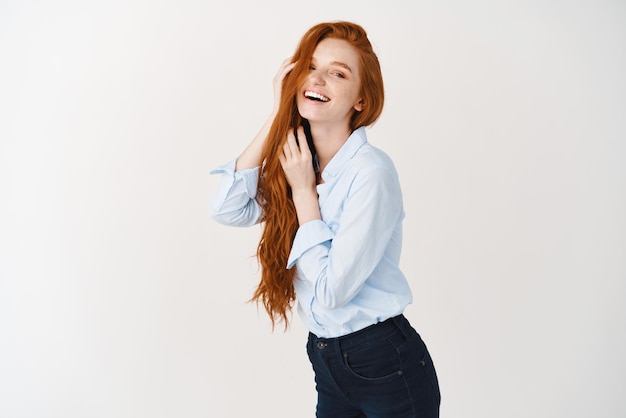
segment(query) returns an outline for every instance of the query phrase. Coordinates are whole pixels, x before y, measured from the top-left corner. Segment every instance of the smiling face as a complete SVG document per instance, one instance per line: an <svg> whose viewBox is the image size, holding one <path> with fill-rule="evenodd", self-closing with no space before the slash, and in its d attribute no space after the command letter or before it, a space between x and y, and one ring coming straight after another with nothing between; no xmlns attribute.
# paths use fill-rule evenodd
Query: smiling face
<svg viewBox="0 0 626 418"><path fill-rule="evenodd" d="M308 119L311 124L336 124L348 126L353 112L362 110L360 67L359 55L356 49L345 40L330 38L325 38L317 45L310 62L309 71L298 93L297 102L298 111L302 117Z"/></svg>

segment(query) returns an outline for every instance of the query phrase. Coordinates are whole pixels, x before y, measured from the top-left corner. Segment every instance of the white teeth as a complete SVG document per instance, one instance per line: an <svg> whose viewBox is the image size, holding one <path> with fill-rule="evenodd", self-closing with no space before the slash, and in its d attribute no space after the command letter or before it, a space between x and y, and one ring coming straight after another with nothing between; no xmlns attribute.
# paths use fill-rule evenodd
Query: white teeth
<svg viewBox="0 0 626 418"><path fill-rule="evenodd" d="M328 102L330 99L318 93L310 91L305 91L305 93L304 93L307 98L316 99L324 102Z"/></svg>

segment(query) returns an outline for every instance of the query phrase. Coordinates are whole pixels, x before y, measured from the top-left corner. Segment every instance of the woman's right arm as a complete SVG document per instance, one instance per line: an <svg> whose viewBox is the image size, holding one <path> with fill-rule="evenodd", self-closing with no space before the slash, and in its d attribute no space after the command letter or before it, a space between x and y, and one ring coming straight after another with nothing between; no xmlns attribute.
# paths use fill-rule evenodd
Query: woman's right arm
<svg viewBox="0 0 626 418"><path fill-rule="evenodd" d="M274 100L274 106L272 112L261 129L252 141L246 148L237 160L236 167L236 171L248 169L261 166L262 161L262 153L263 147L275 117L279 109L282 85L283 78L294 68L295 63L291 63L291 59L287 59L282 64L273 80Z"/></svg>
<svg viewBox="0 0 626 418"><path fill-rule="evenodd" d="M212 218L223 224L231 226L251 226L258 222L262 213L261 207L256 200L259 170L262 163L262 153L264 145L279 107L283 79L292 69L294 65L289 59L284 61L273 80L274 96L274 105L273 110L261 129L237 159L221 166L211 172L211 174L221 174L221 179L216 193L210 206L210 214Z"/></svg>

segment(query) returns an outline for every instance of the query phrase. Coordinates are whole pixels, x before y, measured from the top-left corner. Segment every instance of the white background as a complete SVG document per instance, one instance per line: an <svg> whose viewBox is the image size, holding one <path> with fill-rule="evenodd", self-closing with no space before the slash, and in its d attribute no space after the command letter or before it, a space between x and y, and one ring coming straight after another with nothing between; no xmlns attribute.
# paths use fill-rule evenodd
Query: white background
<svg viewBox="0 0 626 418"><path fill-rule="evenodd" d="M289 331L272 331L263 312L247 302L259 278L254 255L260 230L228 228L212 222L206 211L217 181L208 170L236 156L260 128L272 106L271 80L280 63L292 53L301 35L313 24L327 20L350 19L366 27L382 63L388 101L380 121L369 130L370 142L390 153L400 172L407 214L402 266L414 289L415 301L405 313L429 345L437 366L443 396L442 417L486 418L547 417L625 417L626 413L626 129L626 3L617 0L531 1L249 1L5 1L0 2L0 416L8 418L312 417L315 403L313 376L305 351L306 331L296 316Z"/></svg>

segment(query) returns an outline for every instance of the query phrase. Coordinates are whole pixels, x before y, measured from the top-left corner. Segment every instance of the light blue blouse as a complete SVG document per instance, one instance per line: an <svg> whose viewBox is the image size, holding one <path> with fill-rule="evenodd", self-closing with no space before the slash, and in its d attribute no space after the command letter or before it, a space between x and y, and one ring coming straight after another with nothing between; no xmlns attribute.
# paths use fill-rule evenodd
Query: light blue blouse
<svg viewBox="0 0 626 418"><path fill-rule="evenodd" d="M299 315L310 331L319 337L338 337L361 329L400 314L413 299L407 280L399 268L402 242L402 222L404 215L401 191L397 173L392 161L384 152L368 143L365 128L361 127L353 132L322 173L323 182L317 186L322 220L311 221L300 226L293 242L287 268L296 267L295 288ZM234 160L210 172L223 175L210 207L211 216L220 223L233 226L250 226L258 223L263 208L255 201L259 168L236 171Z"/></svg>

